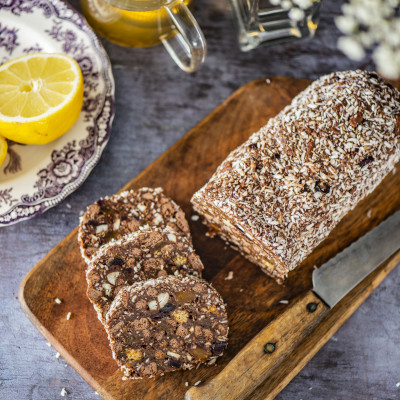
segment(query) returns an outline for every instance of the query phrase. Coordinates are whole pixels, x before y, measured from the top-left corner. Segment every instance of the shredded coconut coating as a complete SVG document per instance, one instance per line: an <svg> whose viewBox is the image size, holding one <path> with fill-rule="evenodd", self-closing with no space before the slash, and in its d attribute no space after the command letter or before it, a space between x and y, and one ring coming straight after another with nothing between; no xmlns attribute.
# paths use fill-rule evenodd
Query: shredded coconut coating
<svg viewBox="0 0 400 400"><path fill-rule="evenodd" d="M400 93L375 73L359 70L334 73L320 78L293 99L292 103L229 155L206 184L192 198L194 209L204 217L207 224L212 227L224 238L229 240L248 258L261 266L266 273L280 280L305 259L329 234L342 218L364 198L373 191L400 159L400 137L399 133Z"/></svg>

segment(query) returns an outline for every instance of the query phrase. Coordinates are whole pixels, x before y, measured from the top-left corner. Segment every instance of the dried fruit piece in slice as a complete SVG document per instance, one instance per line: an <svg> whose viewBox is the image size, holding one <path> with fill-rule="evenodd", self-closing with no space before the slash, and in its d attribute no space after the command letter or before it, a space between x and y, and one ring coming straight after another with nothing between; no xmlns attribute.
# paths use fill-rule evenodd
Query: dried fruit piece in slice
<svg viewBox="0 0 400 400"><path fill-rule="evenodd" d="M143 188L136 190L127 191L108 197L104 197L88 207L87 211L83 216L79 228L78 239L80 246L82 256L88 264L91 257L95 255L101 246L107 243L113 239L117 240L129 233L137 231L139 227L146 224L160 228L164 228L168 226L186 235L191 242L189 227L182 209L172 200L164 195L162 188Z"/></svg>
<svg viewBox="0 0 400 400"><path fill-rule="evenodd" d="M99 320L104 323L106 314L114 298L122 287L131 285L136 282L174 274L183 276L190 275L201 277L203 265L186 235L180 235L170 228L161 229L145 227L117 241L113 241L103 246L89 264L86 276L88 287L87 294L98 314ZM160 298L158 304L155 300L150 305L150 310L167 304Z"/></svg>
<svg viewBox="0 0 400 400"><path fill-rule="evenodd" d="M62 54L34 53L26 55L12 60L0 66L0 135L17 142L27 144L45 144L59 137L65 133L74 125L81 111L83 100L83 80L80 68L76 61L69 56Z"/></svg>
<svg viewBox="0 0 400 400"><path fill-rule="evenodd" d="M203 280L192 277L177 277L169 274L169 276L138 283L120 290L107 315L106 328L114 358L128 379L150 378L179 369L190 369L201 363L214 364L227 346L228 323L225 306L221 297L211 285Z"/></svg>

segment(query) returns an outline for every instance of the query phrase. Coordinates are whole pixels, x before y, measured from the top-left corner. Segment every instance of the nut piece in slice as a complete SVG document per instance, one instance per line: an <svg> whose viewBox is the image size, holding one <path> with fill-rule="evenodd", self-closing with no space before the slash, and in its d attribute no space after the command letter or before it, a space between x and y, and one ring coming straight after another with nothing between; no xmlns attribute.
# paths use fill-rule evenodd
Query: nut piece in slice
<svg viewBox="0 0 400 400"><path fill-rule="evenodd" d="M113 241L103 246L89 264L86 274L88 286L87 294L98 314L100 321L104 323L106 314L114 298L121 288L136 282L174 274L183 276L190 275L201 277L203 265L186 235L179 234L168 227L162 230L157 228L142 227L136 232L132 233L117 241ZM151 308L164 307L168 300L168 293L160 293L149 306Z"/></svg>
<svg viewBox="0 0 400 400"><path fill-rule="evenodd" d="M179 234L185 234L191 242L191 239L188 224L183 211L175 202L163 194L163 188L143 188L136 190L126 191L112 196L103 198L88 207L80 222L78 238L82 256L87 264L91 258L96 254L101 246L113 240L117 240L130 233L137 231L140 226L147 225L153 226L162 229L169 226Z"/></svg>
<svg viewBox="0 0 400 400"><path fill-rule="evenodd" d="M215 364L217 357L221 355L227 346L228 325L226 309L221 297L211 285L203 280L190 276L182 277L171 275L137 283L129 287L121 288L107 314L105 327L108 334L114 358L127 378L132 379L150 378L179 369L191 369L202 363L210 365Z"/></svg>

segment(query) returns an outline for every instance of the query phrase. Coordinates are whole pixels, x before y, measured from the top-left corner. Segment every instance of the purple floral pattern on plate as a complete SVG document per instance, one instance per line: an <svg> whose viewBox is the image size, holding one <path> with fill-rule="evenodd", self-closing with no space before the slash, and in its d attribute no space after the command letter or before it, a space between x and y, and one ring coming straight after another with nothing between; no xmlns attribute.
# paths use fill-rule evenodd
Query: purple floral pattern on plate
<svg viewBox="0 0 400 400"><path fill-rule="evenodd" d="M0 0L0 11L7 22L7 26L0 23L0 63L24 54L43 51L65 53L76 59L81 68L84 79L84 101L81 114L76 124L63 136L50 144L41 146L27 146L9 142L8 156L0 169L0 226L6 226L34 216L45 211L57 204L81 185L98 161L103 150L108 141L114 114L114 82L109 60L102 46L93 32L81 15L61 0ZM39 34L29 36L29 30L21 29L20 26L40 28ZM32 164L32 154L36 163Z"/></svg>

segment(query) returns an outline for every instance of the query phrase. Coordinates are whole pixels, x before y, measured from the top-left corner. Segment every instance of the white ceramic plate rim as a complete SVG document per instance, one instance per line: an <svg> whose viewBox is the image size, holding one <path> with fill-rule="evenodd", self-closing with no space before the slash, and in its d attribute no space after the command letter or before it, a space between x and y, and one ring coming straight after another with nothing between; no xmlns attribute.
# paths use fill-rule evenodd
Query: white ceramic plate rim
<svg viewBox="0 0 400 400"><path fill-rule="evenodd" d="M21 55L41 51L67 54L75 58L82 69L85 91L83 108L77 123L63 136L50 144L42 146L24 146L11 143L9 154L0 169L0 226L10 225L33 217L56 205L79 187L85 180L98 161L108 141L115 112L114 87L114 80L109 59L97 37L81 15L61 0L0 0L0 12L2 16L0 23L0 64ZM15 164L20 158L20 171L15 170ZM10 161L14 161L14 173L10 167ZM39 153L43 155L42 159L33 157Z"/></svg>

